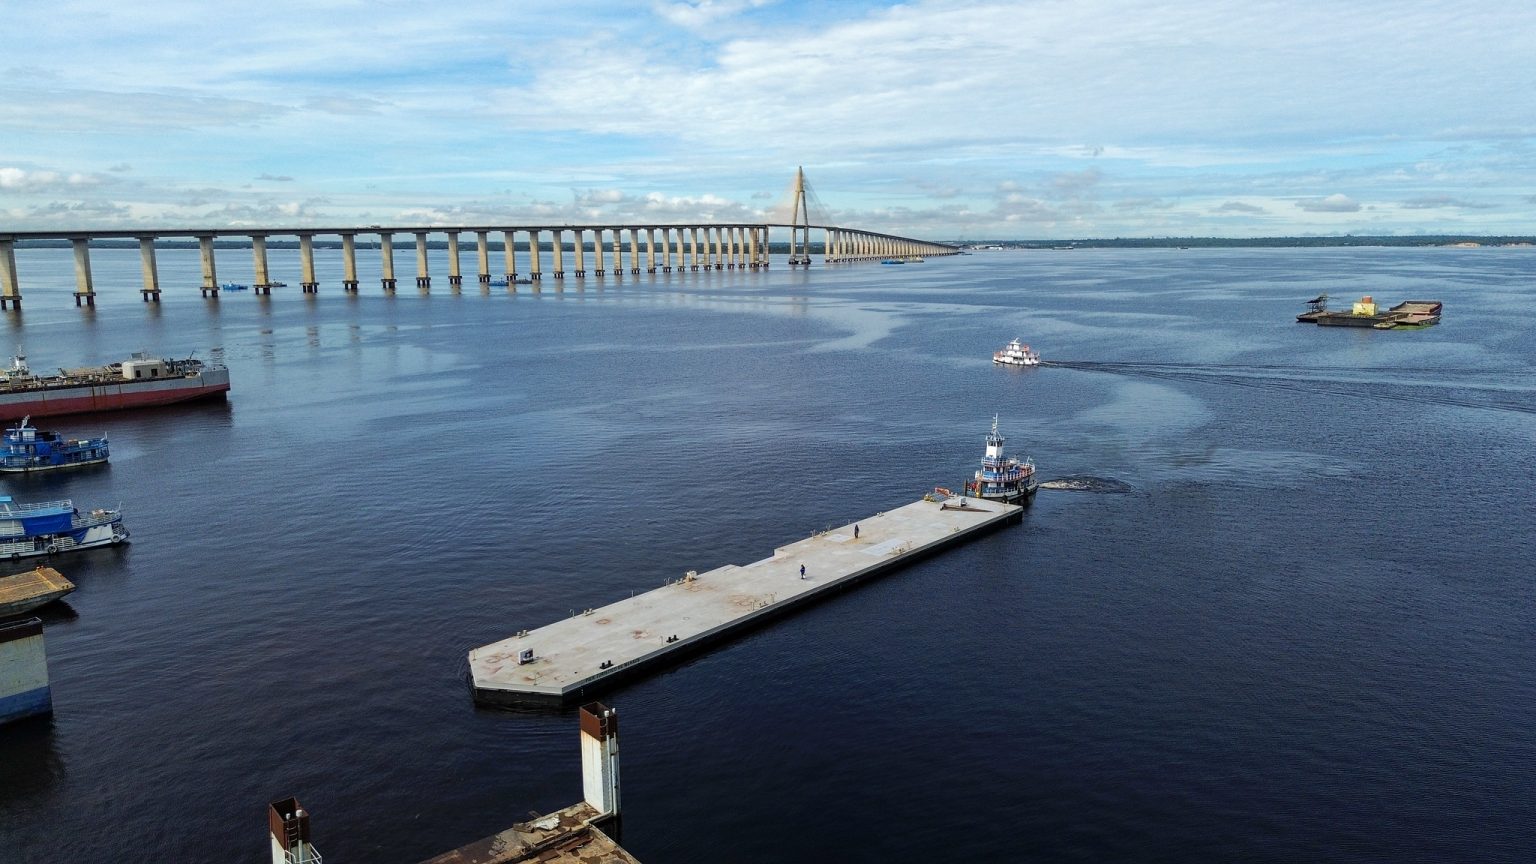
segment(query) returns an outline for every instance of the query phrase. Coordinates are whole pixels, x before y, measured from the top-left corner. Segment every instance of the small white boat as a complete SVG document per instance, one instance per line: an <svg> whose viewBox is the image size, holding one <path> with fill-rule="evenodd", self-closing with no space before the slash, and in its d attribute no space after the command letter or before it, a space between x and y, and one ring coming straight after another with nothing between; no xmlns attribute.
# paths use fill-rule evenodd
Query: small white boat
<svg viewBox="0 0 1536 864"><path fill-rule="evenodd" d="M1018 339L1014 339L1007 344L1004 349L994 352L993 359L994 363L1005 365L1024 366L1037 366L1041 364L1040 355Z"/></svg>

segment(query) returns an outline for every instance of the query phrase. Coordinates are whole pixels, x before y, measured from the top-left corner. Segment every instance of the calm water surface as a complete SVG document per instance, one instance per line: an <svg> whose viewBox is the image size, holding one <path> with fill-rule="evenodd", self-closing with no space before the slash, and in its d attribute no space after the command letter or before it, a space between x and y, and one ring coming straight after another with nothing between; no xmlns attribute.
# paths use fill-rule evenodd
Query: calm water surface
<svg viewBox="0 0 1536 864"><path fill-rule="evenodd" d="M135 350L223 359L235 383L229 403L53 421L62 432L111 436L114 461L104 470L5 481L12 496L125 506L133 544L58 560L80 590L45 619L56 715L0 730L0 861L265 861L265 803L294 794L313 812L317 844L330 862L414 862L581 797L575 713L477 710L467 690L467 650L700 569L761 559L786 540L911 501L972 471L992 416L1046 478L1088 473L1132 484L1132 494L1042 492L1024 523L839 597L607 696L623 715L624 843L643 861L1528 861L1536 847L1536 599L1532 587L1536 420L1536 250L1354 249L995 252L893 268L878 265L572 281L563 289L382 294L367 271L360 297L341 293L339 261L322 260L322 294L196 296L196 251L162 251L163 304L139 303L137 250L94 250L99 308L73 309L69 250L19 251L26 312L0 317L0 347L22 347L37 370L110 361ZM1291 323L1305 299L1444 299L1445 324L1423 332L1338 331ZM993 369L989 353L1016 335L1069 367ZM248 281L249 252L221 251L221 278ZM274 277L298 286L297 254L273 251Z"/></svg>

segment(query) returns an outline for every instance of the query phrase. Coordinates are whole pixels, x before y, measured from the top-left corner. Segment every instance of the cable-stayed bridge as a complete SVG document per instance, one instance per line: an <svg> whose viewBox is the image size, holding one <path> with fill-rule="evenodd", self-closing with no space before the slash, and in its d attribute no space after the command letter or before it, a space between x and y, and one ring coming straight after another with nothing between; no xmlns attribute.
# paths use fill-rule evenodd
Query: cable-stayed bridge
<svg viewBox="0 0 1536 864"><path fill-rule="evenodd" d="M163 289L156 264L156 240L196 239L200 252L201 278L197 288L205 298L218 298L222 286L214 241L226 239L248 240L252 251L252 293L265 295L284 284L273 281L269 266L268 239L297 237L302 292L318 293L316 238L332 246L339 237L344 291L359 292L358 249L360 238L367 254L379 255L381 289L393 293L401 278L395 265L396 235L414 235L416 288L429 291L434 279L428 264L428 244L446 238L448 286L456 288L465 282L464 259L469 257L472 277L482 285L541 284L546 277L553 280L690 271L770 267L775 230L789 233L787 264L792 267L812 267L813 233L819 233L821 258L827 264L959 253L953 245L829 224L813 224L803 172L798 170L788 219L758 223L536 225L379 225L323 227L273 227L0 231L0 309L21 309L23 276L16 267L15 244L26 241L69 241L73 251L76 306L95 306L96 291L90 261L91 241L137 239L142 259L142 297L145 302L159 302Z"/></svg>

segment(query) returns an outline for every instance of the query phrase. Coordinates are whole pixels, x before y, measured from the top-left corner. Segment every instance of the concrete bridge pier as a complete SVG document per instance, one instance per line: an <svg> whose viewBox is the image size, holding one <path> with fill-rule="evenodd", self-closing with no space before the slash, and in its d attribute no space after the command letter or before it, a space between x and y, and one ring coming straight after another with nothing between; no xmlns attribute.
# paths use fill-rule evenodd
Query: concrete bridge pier
<svg viewBox="0 0 1536 864"><path fill-rule="evenodd" d="M459 243L459 232L452 231L447 232L449 268L449 285L456 288L462 285L462 276L460 266Z"/></svg>
<svg viewBox="0 0 1536 864"><path fill-rule="evenodd" d="M415 232L415 241L417 268L416 285L419 289L430 289L431 280L429 273L427 255L427 232Z"/></svg>
<svg viewBox="0 0 1536 864"><path fill-rule="evenodd" d="M504 258L504 268L508 291L514 291L517 277L515 242L515 232L508 230L503 232Z"/></svg>
<svg viewBox="0 0 1536 864"><path fill-rule="evenodd" d="M14 240L4 239L0 241L0 310L12 309L21 310L21 297L14 253Z"/></svg>
<svg viewBox="0 0 1536 864"><path fill-rule="evenodd" d="M529 235L530 269L529 277L536 287L542 279L540 237L541 232L537 230L530 230Z"/></svg>
<svg viewBox="0 0 1536 864"><path fill-rule="evenodd" d="M693 226L686 229L688 242L688 251L682 256L686 260L691 271L695 272L699 271L698 243L698 226Z"/></svg>
<svg viewBox="0 0 1536 864"><path fill-rule="evenodd" d="M489 249L487 232L477 230L476 235L477 276L478 282L487 286L491 278L489 260Z"/></svg>
<svg viewBox="0 0 1536 864"><path fill-rule="evenodd" d="M318 283L315 271L313 239L313 234L299 234L299 240L301 271L301 289L304 294L318 294Z"/></svg>
<svg viewBox="0 0 1536 864"><path fill-rule="evenodd" d="M655 245L655 228L646 228L646 253L647 267L646 272L653 274L657 272Z"/></svg>
<svg viewBox="0 0 1536 864"><path fill-rule="evenodd" d="M161 302L161 291L158 281L157 265L154 247L154 236L138 238L140 246L143 284L141 295L143 302Z"/></svg>
<svg viewBox="0 0 1536 864"><path fill-rule="evenodd" d="M390 233L380 233L381 271L381 285L386 292L393 293L397 287L397 281L394 270L392 236Z"/></svg>
<svg viewBox="0 0 1536 864"><path fill-rule="evenodd" d="M747 236L749 267L752 269L759 269L761 265L759 258L760 245L759 238L759 229L755 227L748 229Z"/></svg>
<svg viewBox="0 0 1536 864"><path fill-rule="evenodd" d="M74 296L76 306L80 307L83 301L85 306L94 307L95 294L93 286L89 257L89 238L71 238L72 243L77 287Z"/></svg>
<svg viewBox="0 0 1536 864"><path fill-rule="evenodd" d="M724 228L716 226L714 230L714 269L719 270L724 269Z"/></svg>
<svg viewBox="0 0 1536 864"><path fill-rule="evenodd" d="M594 274L597 276L605 276L607 271L605 264L605 254L603 242L604 229L598 227L594 232L594 237L592 247L594 262Z"/></svg>
<svg viewBox="0 0 1536 864"><path fill-rule="evenodd" d="M623 272L622 263L622 229L616 228L613 231L611 254L611 270L614 276L622 276Z"/></svg>
<svg viewBox="0 0 1536 864"><path fill-rule="evenodd" d="M356 259L355 234L345 232L342 236L342 245L344 272L343 291L356 293L359 289L359 283Z"/></svg>
<svg viewBox="0 0 1536 864"><path fill-rule="evenodd" d="M301 274L301 291L306 294L318 294L318 279L316 274L314 250L314 234L300 234L299 239Z"/></svg>
<svg viewBox="0 0 1536 864"><path fill-rule="evenodd" d="M200 257L201 277L200 293L205 298L211 297L217 300L220 288L216 274L216 266L213 235L198 235Z"/></svg>
<svg viewBox="0 0 1536 864"><path fill-rule="evenodd" d="M269 296L271 288L266 245L266 235L251 235L254 271L254 282L252 286L253 293L257 295Z"/></svg>
<svg viewBox="0 0 1536 864"><path fill-rule="evenodd" d="M555 280L562 280L566 277L563 264L564 234L563 229L554 229L552 233L552 264L553 268L552 275Z"/></svg>
<svg viewBox="0 0 1536 864"><path fill-rule="evenodd" d="M639 265L639 230L636 228L629 228L629 273L632 275L638 275L641 271Z"/></svg>
<svg viewBox="0 0 1536 864"><path fill-rule="evenodd" d="M586 275L584 259L584 231L577 228L574 232L573 252L574 250L575 264L574 275L578 278L584 278Z"/></svg>
<svg viewBox="0 0 1536 864"><path fill-rule="evenodd" d="M671 239L671 228L663 226L659 229L661 233L662 261L662 272L667 273L672 272L673 266Z"/></svg>

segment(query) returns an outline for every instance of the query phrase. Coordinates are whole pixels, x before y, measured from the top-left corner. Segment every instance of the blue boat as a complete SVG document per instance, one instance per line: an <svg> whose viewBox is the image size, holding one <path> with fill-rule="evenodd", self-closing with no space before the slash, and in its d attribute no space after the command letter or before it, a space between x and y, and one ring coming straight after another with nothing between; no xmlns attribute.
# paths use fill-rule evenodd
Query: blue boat
<svg viewBox="0 0 1536 864"><path fill-rule="evenodd" d="M16 559L54 554L126 542L130 534L122 524L121 510L97 509L82 513L68 500L28 504L15 503L10 496L0 495L0 558Z"/></svg>
<svg viewBox="0 0 1536 864"><path fill-rule="evenodd" d="M219 288L224 291L239 291L248 290L249 286L245 284L233 283L222 283Z"/></svg>
<svg viewBox="0 0 1536 864"><path fill-rule="evenodd" d="M30 417L25 417L17 427L7 428L0 443L0 473L20 473L103 464L109 460L108 438L66 439L56 432L40 431L30 425Z"/></svg>

